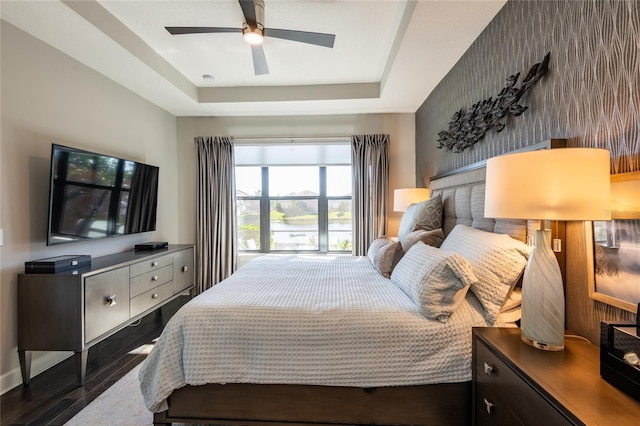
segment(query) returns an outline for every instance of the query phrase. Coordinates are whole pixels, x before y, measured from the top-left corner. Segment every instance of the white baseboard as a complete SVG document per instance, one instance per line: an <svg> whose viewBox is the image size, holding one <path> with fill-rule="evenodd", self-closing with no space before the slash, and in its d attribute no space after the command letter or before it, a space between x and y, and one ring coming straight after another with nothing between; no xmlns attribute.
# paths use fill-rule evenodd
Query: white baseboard
<svg viewBox="0 0 640 426"><path fill-rule="evenodd" d="M72 352L39 352L36 354L43 354L37 357L35 352L33 358L31 368L31 379L46 370L52 367L75 354ZM18 367L0 376L0 395L5 393L22 384L22 377L20 367Z"/></svg>

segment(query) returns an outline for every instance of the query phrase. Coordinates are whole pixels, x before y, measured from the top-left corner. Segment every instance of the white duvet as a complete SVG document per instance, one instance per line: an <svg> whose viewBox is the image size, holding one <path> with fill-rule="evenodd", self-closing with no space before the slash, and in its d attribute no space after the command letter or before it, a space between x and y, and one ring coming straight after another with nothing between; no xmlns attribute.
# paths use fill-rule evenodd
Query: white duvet
<svg viewBox="0 0 640 426"><path fill-rule="evenodd" d="M140 387L148 409L155 412L167 409L166 399L172 391L187 384L196 385L211 383L296 384L367 387L463 382L471 379L471 326L487 326L482 307L470 291L464 303L454 312L447 323L426 320L412 300L389 280L380 276L367 257L328 256L264 256L248 263L227 279L193 299L181 308L169 322L140 370Z"/></svg>

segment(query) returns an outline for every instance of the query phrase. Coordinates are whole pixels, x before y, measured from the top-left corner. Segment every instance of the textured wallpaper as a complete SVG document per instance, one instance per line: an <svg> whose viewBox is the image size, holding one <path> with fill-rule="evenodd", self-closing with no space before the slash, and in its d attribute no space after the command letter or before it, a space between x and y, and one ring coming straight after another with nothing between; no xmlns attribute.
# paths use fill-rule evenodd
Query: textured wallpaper
<svg viewBox="0 0 640 426"><path fill-rule="evenodd" d="M418 184L427 183L429 177L503 153L553 138L566 138L570 146L597 147L610 149L612 157L612 174L640 170L640 0L594 0L544 1L510 0L503 8L456 65L430 95L416 113L416 178ZM453 114L462 108L467 109L477 102L495 96L506 84L506 78L520 71L523 77L533 64L541 61L547 52L551 52L548 73L521 99L521 104L530 108L518 117L510 117L502 133L490 132L475 145L460 153L437 148L438 131L446 130Z"/></svg>

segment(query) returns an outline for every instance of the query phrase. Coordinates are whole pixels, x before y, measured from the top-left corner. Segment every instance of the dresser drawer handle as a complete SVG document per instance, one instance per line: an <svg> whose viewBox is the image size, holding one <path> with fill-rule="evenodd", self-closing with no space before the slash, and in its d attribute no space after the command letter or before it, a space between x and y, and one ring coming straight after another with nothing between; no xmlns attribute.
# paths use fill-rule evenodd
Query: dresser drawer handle
<svg viewBox="0 0 640 426"><path fill-rule="evenodd" d="M486 409L488 414L492 414L493 409L494 405L493 403L489 401L485 398L484 397L484 402L486 406Z"/></svg>
<svg viewBox="0 0 640 426"><path fill-rule="evenodd" d="M152 299L158 299L159 295L158 297L158 294L152 294Z"/></svg>
<svg viewBox="0 0 640 426"><path fill-rule="evenodd" d="M485 361L484 366L484 373L490 377L493 372L493 367L488 364Z"/></svg>
<svg viewBox="0 0 640 426"><path fill-rule="evenodd" d="M116 301L117 297L116 295L113 295L105 297L105 304L109 306L113 306L116 305Z"/></svg>
<svg viewBox="0 0 640 426"><path fill-rule="evenodd" d="M158 266L158 262L156 261L155 261L151 263L151 266L154 267Z"/></svg>
<svg viewBox="0 0 640 426"><path fill-rule="evenodd" d="M158 276L154 276L150 279L153 281L158 281Z"/></svg>
<svg viewBox="0 0 640 426"><path fill-rule="evenodd" d="M182 268L182 272L188 272L188 266L183 266Z"/></svg>

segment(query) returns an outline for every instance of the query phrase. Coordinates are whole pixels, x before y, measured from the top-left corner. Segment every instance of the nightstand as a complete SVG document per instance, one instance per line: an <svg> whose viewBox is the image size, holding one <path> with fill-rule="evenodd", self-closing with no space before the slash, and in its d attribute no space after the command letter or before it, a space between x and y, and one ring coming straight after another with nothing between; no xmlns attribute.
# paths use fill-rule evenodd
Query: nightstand
<svg viewBox="0 0 640 426"><path fill-rule="evenodd" d="M640 420L640 403L611 385L599 376L599 347L582 340L565 338L565 350L557 352L542 351L529 346L520 340L520 330L516 328L491 328L473 328L472 396L473 424L478 425L614 425L637 425Z"/></svg>

